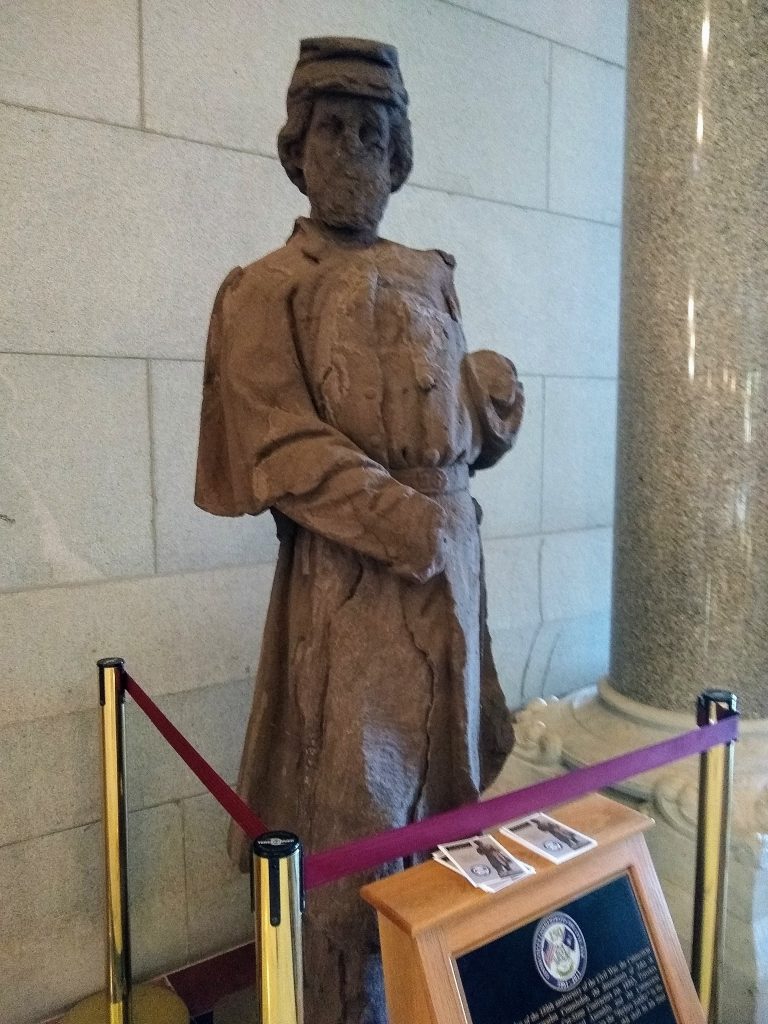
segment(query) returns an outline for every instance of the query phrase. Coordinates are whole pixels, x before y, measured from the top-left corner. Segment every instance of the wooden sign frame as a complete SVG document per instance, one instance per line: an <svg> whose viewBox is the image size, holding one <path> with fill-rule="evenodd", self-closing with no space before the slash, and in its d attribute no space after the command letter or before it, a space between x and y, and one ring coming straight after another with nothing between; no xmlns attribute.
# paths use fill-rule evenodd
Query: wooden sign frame
<svg viewBox="0 0 768 1024"><path fill-rule="evenodd" d="M630 881L677 1024L707 1024L642 834L654 821L610 799L595 794L551 811L558 820L598 840L596 848L557 866L498 834L493 834L509 851L535 867L537 873L492 896L474 888L467 881L431 861L364 887L360 893L378 912L390 1024L472 1024L457 966L457 959L625 875Z"/></svg>

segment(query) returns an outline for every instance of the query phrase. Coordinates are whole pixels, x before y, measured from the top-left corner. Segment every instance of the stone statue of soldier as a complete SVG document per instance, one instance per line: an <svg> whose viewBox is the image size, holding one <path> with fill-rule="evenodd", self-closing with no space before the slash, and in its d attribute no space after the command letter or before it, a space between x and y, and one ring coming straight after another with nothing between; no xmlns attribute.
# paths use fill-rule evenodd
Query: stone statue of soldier
<svg viewBox="0 0 768 1024"><path fill-rule="evenodd" d="M287 175L310 200L310 217L298 219L287 245L226 277L215 300L207 345L196 494L197 505L217 515L274 514L280 547L239 780L240 794L271 827L295 831L309 852L410 822L473 800L495 776L512 746L510 719L494 669L486 620L479 508L469 494L470 476L494 464L513 445L525 404L512 362L488 350L467 354L453 280L454 258L439 250L417 251L378 237L377 229L390 194L402 186L413 163L407 100L394 47L364 39L304 39L288 94L287 118L277 145ZM306 1018L309 1024L380 1024L385 1018L375 920L356 893L372 873L310 892L305 920ZM233 827L229 849L245 871L249 859L245 837Z"/></svg>

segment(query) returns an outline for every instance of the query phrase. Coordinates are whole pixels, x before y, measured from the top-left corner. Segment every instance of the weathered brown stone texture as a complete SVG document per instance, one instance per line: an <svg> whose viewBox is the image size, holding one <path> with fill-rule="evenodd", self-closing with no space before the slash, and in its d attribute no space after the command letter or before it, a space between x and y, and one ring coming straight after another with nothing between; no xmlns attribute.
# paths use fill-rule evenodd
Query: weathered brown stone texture
<svg viewBox="0 0 768 1024"><path fill-rule="evenodd" d="M241 794L271 826L294 830L310 852L409 822L474 799L494 778L513 744L509 717L493 664L486 619L478 504L470 497L469 476L496 463L512 446L522 418L525 397L511 361L488 350L468 354L453 282L454 258L438 250L417 251L377 237L376 229L390 192L401 185L410 167L410 131L395 50L363 40L306 40L289 95L288 120L280 139L281 158L291 179L309 196L312 217L300 219L285 247L227 276L214 305L206 357L196 502L219 515L274 513L280 548L239 780ZM360 877L311 893L306 916L306 1018L316 1024L354 1024L384 1020L373 917L357 898ZM230 849L245 871L249 861L246 838L233 826Z"/></svg>

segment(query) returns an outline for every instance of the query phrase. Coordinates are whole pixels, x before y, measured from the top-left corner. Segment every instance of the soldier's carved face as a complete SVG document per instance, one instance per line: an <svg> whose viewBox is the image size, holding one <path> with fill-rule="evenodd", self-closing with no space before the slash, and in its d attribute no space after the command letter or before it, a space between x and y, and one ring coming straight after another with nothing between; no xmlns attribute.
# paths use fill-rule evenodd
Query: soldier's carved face
<svg viewBox="0 0 768 1024"><path fill-rule="evenodd" d="M313 216L331 227L361 231L375 231L382 217L391 191L390 152L390 122L386 104L353 96L326 95L316 98L311 122L304 143L302 167Z"/></svg>

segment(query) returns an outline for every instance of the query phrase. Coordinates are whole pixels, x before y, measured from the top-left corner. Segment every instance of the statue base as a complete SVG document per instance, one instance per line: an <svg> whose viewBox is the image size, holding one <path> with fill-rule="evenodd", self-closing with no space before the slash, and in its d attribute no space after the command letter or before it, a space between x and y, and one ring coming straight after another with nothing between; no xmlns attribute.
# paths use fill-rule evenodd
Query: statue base
<svg viewBox="0 0 768 1024"><path fill-rule="evenodd" d="M722 979L722 1009L720 1024L766 1024L768 1016L768 856L768 720L746 720L741 723L741 738L736 750L732 835L729 877L725 963ZM580 690L561 700L534 700L516 715L516 746L488 796L496 795L675 736L696 726L694 706L689 715L653 708L620 695L605 679L598 686ZM698 758L689 758L630 779L611 789L611 795L655 818L656 826L646 837L683 949L690 950L693 908L698 778Z"/></svg>

